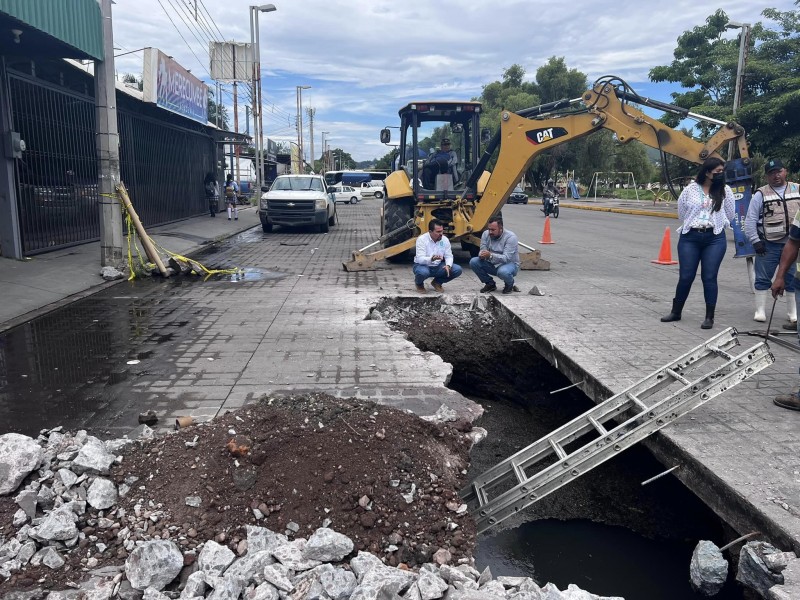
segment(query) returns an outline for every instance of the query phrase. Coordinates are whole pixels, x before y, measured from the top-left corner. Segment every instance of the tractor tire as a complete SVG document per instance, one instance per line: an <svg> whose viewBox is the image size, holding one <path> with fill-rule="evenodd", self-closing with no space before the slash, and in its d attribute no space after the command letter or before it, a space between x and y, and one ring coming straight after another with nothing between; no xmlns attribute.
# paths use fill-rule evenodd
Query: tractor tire
<svg viewBox="0 0 800 600"><path fill-rule="evenodd" d="M413 218L414 210L414 200L410 197L406 197L393 200L386 198L384 204L382 228L382 235L405 226L409 219ZM388 247L400 243L409 239L413 236L414 230L405 228L388 240L384 242L384 247ZM412 255L411 249L386 258L388 262L403 262L408 260Z"/></svg>

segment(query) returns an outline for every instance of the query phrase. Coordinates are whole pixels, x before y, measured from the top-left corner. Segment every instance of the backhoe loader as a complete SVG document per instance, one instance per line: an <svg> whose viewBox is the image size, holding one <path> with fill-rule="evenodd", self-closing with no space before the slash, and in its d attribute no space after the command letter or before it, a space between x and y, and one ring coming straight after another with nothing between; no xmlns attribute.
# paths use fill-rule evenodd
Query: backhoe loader
<svg viewBox="0 0 800 600"><path fill-rule="evenodd" d="M381 219L381 238L352 254L352 259L342 264L347 272L369 270L381 259L393 260L408 255L414 247L416 237L427 230L429 221L435 218L445 223L445 233L452 242L460 241L463 249L476 256L480 242L480 236L489 219L500 212L513 189L539 154L556 146L605 129L612 131L620 144L636 140L662 152L662 163L666 169L665 153L699 164L729 143L738 150L739 159L731 160L734 153L729 150L725 181L741 193L748 192L751 167L745 131L739 124L711 119L676 106L640 97L620 78L608 76L598 80L580 98L560 100L516 112L502 111L500 129L494 136L480 126L481 103L475 102L451 102L435 101L410 103L401 109L399 152L394 171L385 179L386 192ZM458 167L461 179L453 185L438 177L433 181L423 173L424 149L419 148L420 128L438 122L451 130L456 150L460 152ZM641 105L716 125L719 129L705 142L697 141L638 110L634 105ZM539 250L520 244L529 251L521 254L521 269L549 270L551 264L542 258ZM381 130L381 142L391 142L390 129ZM497 158L493 171L487 171L487 165L496 152ZM482 142L486 148L478 160Z"/></svg>

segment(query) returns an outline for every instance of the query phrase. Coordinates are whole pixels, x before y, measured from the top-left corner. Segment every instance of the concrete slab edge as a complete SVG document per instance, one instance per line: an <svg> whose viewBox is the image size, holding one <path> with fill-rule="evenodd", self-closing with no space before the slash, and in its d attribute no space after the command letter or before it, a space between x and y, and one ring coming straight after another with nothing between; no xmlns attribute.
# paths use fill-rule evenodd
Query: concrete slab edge
<svg viewBox="0 0 800 600"><path fill-rule="evenodd" d="M669 432L662 430L642 442L662 464L668 467L679 463L682 467L673 473L690 490L736 531L742 534L759 530L767 540L785 550L800 551L800 543L767 513L755 506L693 456L669 436ZM578 387L596 404L610 398L615 393L551 343L547 338L532 328L507 306L503 305L520 337L529 338L527 342L552 365L573 382L584 381Z"/></svg>

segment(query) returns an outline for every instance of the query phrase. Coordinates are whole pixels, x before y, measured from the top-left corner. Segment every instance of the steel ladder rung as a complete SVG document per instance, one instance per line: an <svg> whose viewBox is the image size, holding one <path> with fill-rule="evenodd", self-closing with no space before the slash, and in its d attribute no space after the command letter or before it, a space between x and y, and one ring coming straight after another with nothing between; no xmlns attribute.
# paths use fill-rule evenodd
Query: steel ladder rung
<svg viewBox="0 0 800 600"><path fill-rule="evenodd" d="M666 367L665 372L676 380L680 382L685 386L689 386L691 382L686 378L672 369Z"/></svg>
<svg viewBox="0 0 800 600"><path fill-rule="evenodd" d="M596 430L602 435L607 435L608 430L592 416L587 416L587 418Z"/></svg>
<svg viewBox="0 0 800 600"><path fill-rule="evenodd" d="M563 449L564 448L551 438L547 438L549 443L552 448L558 456L562 460L567 457L567 452Z"/></svg>
<svg viewBox="0 0 800 600"><path fill-rule="evenodd" d="M625 395L634 405L638 407L643 411L648 410L648 407L636 396L628 391Z"/></svg>

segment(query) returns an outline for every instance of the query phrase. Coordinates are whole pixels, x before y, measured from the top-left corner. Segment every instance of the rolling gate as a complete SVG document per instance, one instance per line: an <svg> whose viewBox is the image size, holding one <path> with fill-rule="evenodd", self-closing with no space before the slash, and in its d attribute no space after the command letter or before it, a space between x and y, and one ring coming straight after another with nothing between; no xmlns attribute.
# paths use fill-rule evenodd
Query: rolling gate
<svg viewBox="0 0 800 600"><path fill-rule="evenodd" d="M94 82L92 77L63 60L23 61L9 66L6 71L10 93L12 129L19 132L27 145L21 159L15 160L15 178L23 253L30 255L96 240L100 237L95 136ZM142 219L148 226L162 224L201 214L208 210L203 188L203 176L217 166L217 145L208 128L140 101L117 90L120 142L121 176Z"/></svg>

